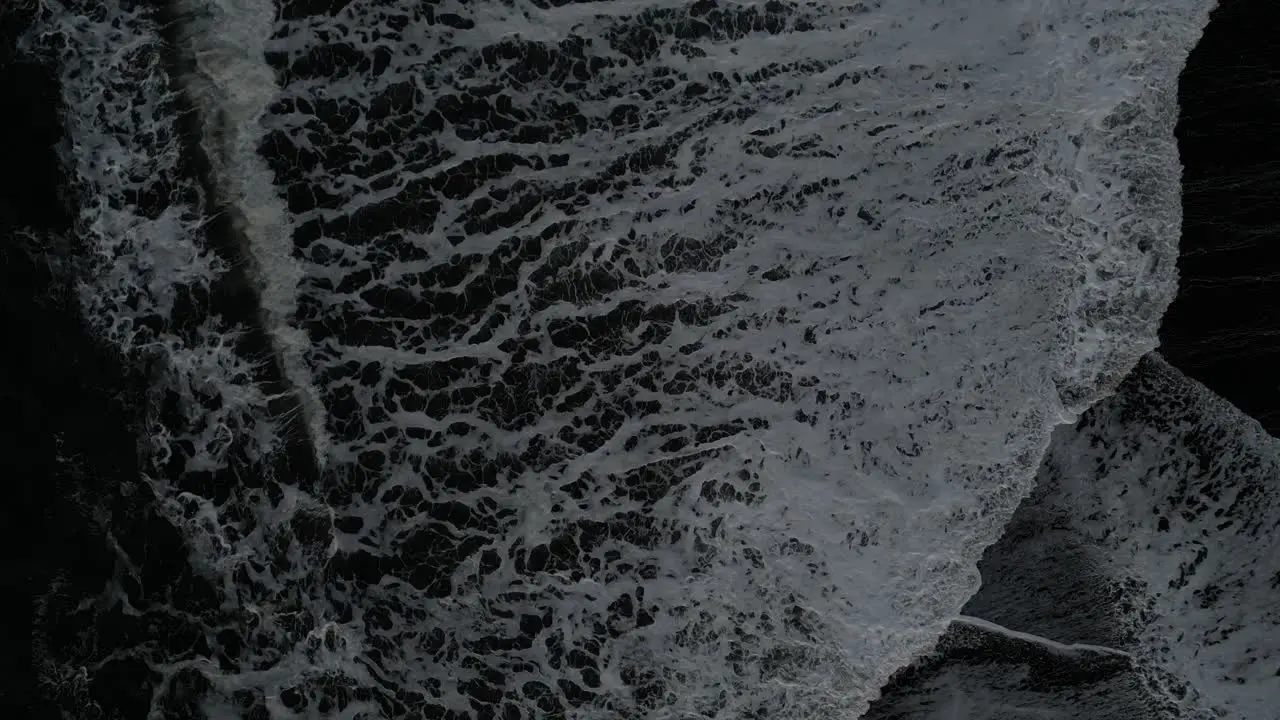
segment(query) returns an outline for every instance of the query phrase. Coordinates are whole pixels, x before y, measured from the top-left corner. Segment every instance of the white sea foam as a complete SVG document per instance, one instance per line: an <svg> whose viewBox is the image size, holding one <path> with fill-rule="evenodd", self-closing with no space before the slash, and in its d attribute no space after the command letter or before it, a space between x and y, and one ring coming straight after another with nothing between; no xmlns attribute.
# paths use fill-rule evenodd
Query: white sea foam
<svg viewBox="0 0 1280 720"><path fill-rule="evenodd" d="M260 118L278 91L273 74L263 61L263 46L270 34L275 14L274 4L257 0L180 0L174 3L179 50L194 63L194 71L175 79L197 108L203 131L202 144L212 164L222 203L237 221L236 228L245 243L243 250L254 266L251 273L256 282L265 328L270 334L288 380L297 388L316 459L323 463L327 450L327 431L317 392L301 360L308 339L291 323L296 312L296 291L303 272L292 256L292 223L266 166L257 150L262 138Z"/></svg>
<svg viewBox="0 0 1280 720"><path fill-rule="evenodd" d="M200 304L210 286L228 270L227 264L199 242L205 223L200 185L181 172L176 95L164 71L156 28L113 3L78 13L53 0L43 4L44 14L23 41L30 51L53 57L60 64L67 138L61 149L77 202L76 238L81 249L79 294L84 315L109 343L135 362L151 366L157 375L157 395L175 390L184 420L199 433L190 439L206 461L216 466L230 440L247 433L262 440L275 434L269 421L252 419L266 400L252 381L252 366L233 351L239 330L217 317L195 318L188 328L174 326L178 305ZM173 450L168 430L157 422L148 443L161 466ZM220 409L209 410L196 399L221 397Z"/></svg>
<svg viewBox="0 0 1280 720"><path fill-rule="evenodd" d="M226 504L162 492L229 608L253 614L240 671L201 667L213 684L207 714L244 687L260 688L272 716L290 716L279 697L302 686L314 714L335 686L364 688L385 699L378 713L421 704L466 713L510 707L524 717L857 717L892 672L932 645L977 586L975 563L1028 490L1052 428L1106 394L1154 340L1155 325L1172 295L1179 220L1178 167L1172 134L1177 73L1209 12L1205 0L1146 5L1081 1L1065 3L648 3L564 5L350 2L334 13L280 20L269 37L260 15L214 4L190 37L204 77L184 80L220 133L205 133L221 185L246 220L269 326L286 356L298 348L327 417L326 486L288 502L238 487ZM104 16L55 15L47 25L76 35L62 56L75 163L92 247L126 262L98 264L84 306L123 349L140 307L166 318L173 271L205 285L225 270L197 242L201 218L172 208L155 220L139 217L128 193L176 167L171 111L158 104L180 86L153 64L126 62L130 47L156 52L154 23L110 3ZM178 374L165 381L195 408L196 381L237 399L192 444L199 449L273 443L275 429L224 337L235 329L210 327L157 341ZM296 524L318 517L351 519L350 529L306 540ZM282 80L274 108L258 118L274 80L253 59L264 47ZM267 161L281 190L268 192L255 159L261 120ZM349 699L323 712L353 718L368 703ZM131 91L105 103L94 93L114 82ZM380 557L380 581L362 574Z"/></svg>

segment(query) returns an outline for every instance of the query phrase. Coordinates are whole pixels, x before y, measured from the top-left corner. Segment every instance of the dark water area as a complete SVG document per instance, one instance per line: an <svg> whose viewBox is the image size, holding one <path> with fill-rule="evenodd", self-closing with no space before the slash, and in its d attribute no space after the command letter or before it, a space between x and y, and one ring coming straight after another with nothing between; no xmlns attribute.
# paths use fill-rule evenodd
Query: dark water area
<svg viewBox="0 0 1280 720"><path fill-rule="evenodd" d="M59 466L58 456L80 451L86 459L113 445L131 449L132 440L119 413L99 388L118 384L108 363L98 356L68 304L66 277L61 271L57 236L65 236L71 222L60 199L61 176L54 146L60 140L59 89L51 69L15 60L13 43L28 19L17 13L0 13L0 96L5 98L5 111L0 114L0 164L23 170L0 173L0 335L4 338L3 368L0 372L0 406L5 408L7 430L0 434L0 457L4 458L5 502L0 504L0 541L6 549L6 570L0 577L8 608L0 625L0 717L41 719L59 717L55 706L40 693L32 650L32 629L37 620L37 600L57 578L96 578L99 584L112 570L100 535L69 499L79 482ZM97 449L79 446L83 438L96 438Z"/></svg>
<svg viewBox="0 0 1280 720"><path fill-rule="evenodd" d="M148 716L161 677L149 666L156 661L201 657L234 669L240 637L224 629L213 648L209 630L190 618L218 616L215 592L192 568L183 536L159 511L150 487L139 479L143 469L137 446L146 435L143 410L158 401L149 364L119 356L93 337L80 316L74 292L82 249L68 208L76 205L57 150L65 135L56 66L16 55L15 42L32 18L0 9L0 87L6 110L0 114L0 162L23 171L0 173L0 329L5 340L0 395L12 431L0 435L8 493L1 507L0 536L11 550L1 581L9 609L0 625L0 717L30 720L73 718L138 719ZM294 403L258 319L258 298L247 276L232 215L219 205L209 165L200 147L194 113L184 112L189 121L182 127L182 174L206 202L206 247L239 269L170 319L176 332L185 323L195 328L212 315L241 330L239 352L254 358L255 382L269 394L282 396L270 410L292 416ZM158 708L165 717L187 720L203 715L195 706L203 688L199 673L180 672L168 681ZM293 422L274 473L314 485L317 471L303 425ZM158 213L182 188L140 196L144 211ZM78 605L123 592L131 612L118 604ZM173 76L184 71L182 56L164 57ZM230 469L211 481L228 488L238 479ZM175 18L161 2L155 14L167 28ZM265 706L248 702L245 717L263 718ZM164 469L198 483L200 474ZM86 665L96 669L78 678L75 670Z"/></svg>
<svg viewBox="0 0 1280 720"><path fill-rule="evenodd" d="M1182 161L1184 220L1182 226L1179 293L1162 321L1160 353L1179 370L1202 383L1263 424L1270 434L1280 436L1280 207L1280 143L1275 140L1280 123L1280 59L1275 39L1280 33L1280 7L1263 0L1224 0L1214 12L1202 40L1191 54L1180 81L1180 117L1176 132Z"/></svg>
<svg viewBox="0 0 1280 720"><path fill-rule="evenodd" d="M22 24L17 16L6 15L0 28L0 89L6 99L6 111L0 114L0 161L7 167L27 167L27 173L0 172L0 332L4 339L3 368L0 372L0 400L8 417L9 430L0 434L0 451L4 459L4 474L9 490L1 507L0 536L11 564L0 576L4 597L14 599L0 626L0 642L6 650L0 657L0 714L6 717L54 717L51 707L38 708L30 644L36 589L47 580L42 571L50 557L74 544L77 538L65 536L52 543L32 544L32 532L43 534L46 521L60 514L53 482L57 418L50 397L41 395L53 379L47 369L48 352L58 339L43 301L50 296L52 280L15 234L20 228L51 229L67 225L56 195L56 160L45 146L56 142L57 87L47 72L38 67L14 62L12 42Z"/></svg>
<svg viewBox="0 0 1280 720"><path fill-rule="evenodd" d="M54 68L16 57L13 43L30 18L0 11L0 92L6 108L0 115L0 164L22 171L0 173L0 335L4 340L0 378L0 406L6 410L6 430L0 437L6 495L0 506L0 541L6 549L6 566L0 580L7 607L0 625L0 717L39 720L71 717L144 718L149 704L148 670L139 663L110 663L87 681L63 675L57 687L49 684L48 659L87 665L112 649L111 637L129 634L106 618L95 627L70 611L85 598L97 597L118 573L113 543L141 561L139 580L154 589L169 588L182 580L182 542L175 529L156 515L146 486L126 497L115 491L138 478L137 437L146 378L95 341L80 318L73 292L74 236L67 185L56 150L63 137L60 90Z"/></svg>

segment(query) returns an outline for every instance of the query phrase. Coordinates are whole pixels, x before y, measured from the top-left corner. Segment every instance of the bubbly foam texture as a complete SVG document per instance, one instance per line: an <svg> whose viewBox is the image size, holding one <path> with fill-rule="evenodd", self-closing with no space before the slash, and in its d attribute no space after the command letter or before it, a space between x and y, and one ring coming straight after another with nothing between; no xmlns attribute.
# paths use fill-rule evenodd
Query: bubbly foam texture
<svg viewBox="0 0 1280 720"><path fill-rule="evenodd" d="M116 4L85 18L55 12L45 25L74 37L61 55L85 232L98 255L83 300L109 340L128 352L158 351L169 370L157 383L193 410L172 423L156 404L156 490L219 598L218 616L191 620L243 638L236 662L154 660L175 681L200 673L204 713L224 717L246 697L275 716L406 717L449 710L469 717L844 718L860 715L892 672L932 645L978 585L975 564L1029 488L1052 427L1102 397L1155 340L1156 323L1173 293L1179 214L1174 127L1176 76L1209 11L1205 1L1102 7L1102 3L649 3L595 4L342 2L285 4L268 39L261 19L186 27L209 84L169 77L147 54L159 52L154 20ZM227 270L201 245L202 218L175 195L152 220L132 198L164 181L183 188L167 98L191 92L208 118L225 104L218 172L253 244L269 329L280 339L306 334L294 369L324 409L323 478L310 487L271 464L279 426L216 315L171 333L175 288L212 288ZM242 450L255 481L207 490L190 473L223 469L227 446ZM276 209L246 149L260 135L262 153L288 210ZM249 66L259 46L276 74ZM113 82L127 89L104 101L94 94ZM155 316L158 329L140 336L133 328ZM282 252L284 227L292 226L292 257ZM184 464L158 462L185 448ZM259 118L273 81L279 94Z"/></svg>
<svg viewBox="0 0 1280 720"><path fill-rule="evenodd" d="M178 86L192 99L201 118L202 144L209 156L221 201L236 218L236 228L244 245L242 252L255 266L251 274L257 285L263 320L287 377L300 395L305 422L317 459L324 461L328 441L318 394L301 359L308 339L291 321L296 313L296 292L303 273L292 255L292 222L257 148L262 136L260 118L278 92L273 74L263 61L263 46L270 34L275 13L272 4L250 0L184 0L174 4L179 49L194 67L176 78Z"/></svg>
<svg viewBox="0 0 1280 720"><path fill-rule="evenodd" d="M176 416L168 424L157 417L147 434L157 467L163 466L179 443L172 433L181 426L191 444L193 459L212 468L222 465L228 445L246 435L271 446L272 421L258 415L266 400L253 381L252 362L235 352L236 341L244 330L221 317L201 313L217 280L227 274L229 265L203 242L205 192L184 167L178 123L180 102L163 68L160 43L154 25L111 2L91 12L77 12L51 1L25 41L31 49L54 54L61 67L67 136L62 151L79 205L76 232L80 253L79 295L84 316L109 344L156 373L156 395L172 394ZM206 400L217 397L221 407L210 409Z"/></svg>

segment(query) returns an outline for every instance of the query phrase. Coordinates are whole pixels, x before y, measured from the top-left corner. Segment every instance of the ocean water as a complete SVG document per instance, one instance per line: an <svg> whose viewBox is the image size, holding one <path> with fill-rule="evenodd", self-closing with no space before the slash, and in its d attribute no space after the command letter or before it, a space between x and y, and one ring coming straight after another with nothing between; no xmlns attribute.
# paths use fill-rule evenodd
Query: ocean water
<svg viewBox="0 0 1280 720"><path fill-rule="evenodd" d="M1268 3L1220 2L1180 78L1180 110L1177 131L1183 167L1183 227L1180 249L1178 295L1165 313L1160 333L1162 358L1260 422L1271 434L1280 436L1280 389L1270 380L1275 297L1267 280L1276 274L1270 199L1275 195L1272 170L1280 159L1280 147L1265 138L1280 120L1280 106L1270 88L1276 72L1267 49L1280 27L1280 17Z"/></svg>
<svg viewBox="0 0 1280 720"><path fill-rule="evenodd" d="M1030 491L1053 430L1108 395L1154 342L1157 321L1173 296L1180 212L1174 125L1177 74L1207 18L1210 2L576 3L163 2L45 0L22 49L59 69L65 134L61 152L74 219L67 273L79 312L102 344L145 380L131 401L139 462L135 475L95 486L81 501L113 551L114 571L100 592L80 596L56 581L41 602L36 645L45 679L72 717L858 718L895 672L933 647L979 586L977 563ZM128 528L145 512L151 547Z"/></svg>

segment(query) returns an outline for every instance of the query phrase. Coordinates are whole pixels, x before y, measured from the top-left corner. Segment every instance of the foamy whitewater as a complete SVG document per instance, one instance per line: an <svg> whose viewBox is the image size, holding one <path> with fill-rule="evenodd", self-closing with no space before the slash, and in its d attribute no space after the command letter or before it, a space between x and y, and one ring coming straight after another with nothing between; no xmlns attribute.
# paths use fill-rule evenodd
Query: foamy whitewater
<svg viewBox="0 0 1280 720"><path fill-rule="evenodd" d="M1042 468L1036 490L1015 515L1007 535L992 547L984 564L984 586L966 609L1012 628L1069 643L1098 643L1133 655L1135 674L1162 706L1135 713L1087 717L1237 718L1255 720L1273 719L1280 694L1280 614L1274 601L1280 585L1280 496L1274 479L1280 474L1280 442L1266 434L1259 424L1153 354L1144 358L1116 395L1090 410L1076 427L1059 428Z"/></svg>
<svg viewBox="0 0 1280 720"><path fill-rule="evenodd" d="M213 598L206 609L131 605L122 579L86 612L167 613L196 628L208 649L171 656L140 642L132 651L160 675L151 705L158 716L392 718L858 718L893 672L932 648L978 587L977 561L1030 490L1053 429L1107 395L1155 341L1156 326L1175 289L1180 172L1173 135L1177 75L1208 17L1209 0L1158 2L620 2L616 3L287 1L273 19L249 0L184 0L158 11L139 2L48 0L26 44L60 64L79 242L82 310L104 339L154 374L143 478L188 543L190 565ZM112 659L89 654L50 675L93 674ZM319 476L296 476L299 426ZM242 317L218 310L220 299L247 297L258 307Z"/></svg>

